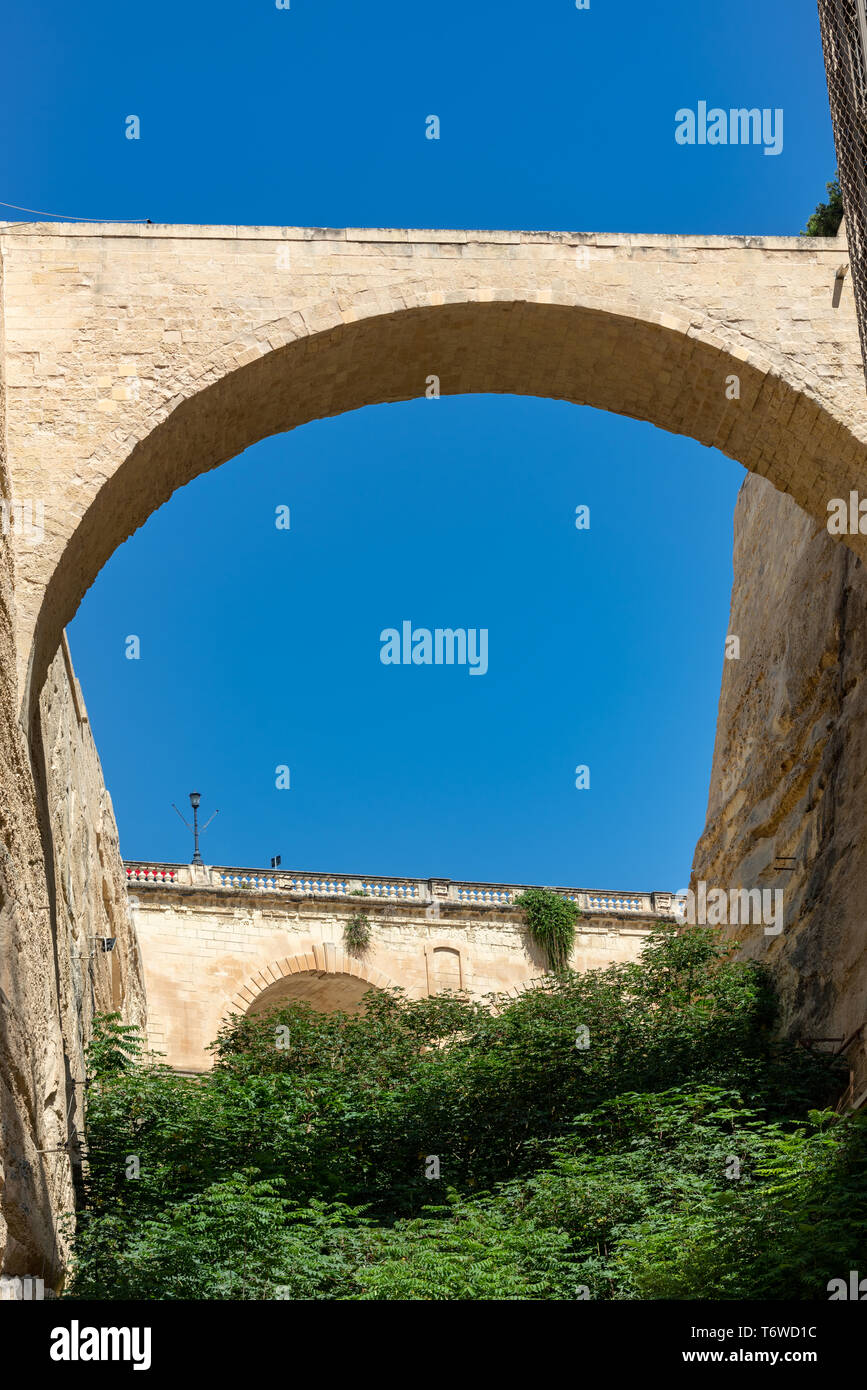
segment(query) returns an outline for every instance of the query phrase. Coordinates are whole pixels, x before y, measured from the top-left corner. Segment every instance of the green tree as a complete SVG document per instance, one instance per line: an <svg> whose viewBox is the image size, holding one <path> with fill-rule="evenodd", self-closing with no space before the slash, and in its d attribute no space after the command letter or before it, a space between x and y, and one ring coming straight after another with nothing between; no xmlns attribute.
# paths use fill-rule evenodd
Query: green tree
<svg viewBox="0 0 867 1390"><path fill-rule="evenodd" d="M836 237L844 214L842 196L838 176L836 173L834 179L826 184L828 199L827 203L819 203L808 221L802 236L817 237Z"/></svg>

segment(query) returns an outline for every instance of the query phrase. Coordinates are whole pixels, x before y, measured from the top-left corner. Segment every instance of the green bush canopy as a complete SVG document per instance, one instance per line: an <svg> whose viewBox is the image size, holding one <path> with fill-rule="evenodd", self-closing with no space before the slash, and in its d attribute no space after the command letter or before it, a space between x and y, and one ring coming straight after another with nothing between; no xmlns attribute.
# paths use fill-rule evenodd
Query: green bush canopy
<svg viewBox="0 0 867 1390"><path fill-rule="evenodd" d="M756 1298L828 1300L827 1282L867 1266L867 1131L862 1117L836 1115L830 1107L847 1081L839 1063L779 1039L769 981L759 967L727 957L713 930L658 924L638 962L578 975L562 969L516 999L468 1002L450 994L412 1002L395 993L370 992L363 1015L320 1014L299 1003L235 1021L216 1040L214 1071L187 1079L140 1055L115 1014L102 1018L90 1052L83 1210L79 1211L69 1295L97 1299L519 1300Z"/></svg>
<svg viewBox="0 0 867 1390"><path fill-rule="evenodd" d="M836 237L844 214L841 190L836 173L834 179L826 185L829 202L818 204L801 235L813 237Z"/></svg>

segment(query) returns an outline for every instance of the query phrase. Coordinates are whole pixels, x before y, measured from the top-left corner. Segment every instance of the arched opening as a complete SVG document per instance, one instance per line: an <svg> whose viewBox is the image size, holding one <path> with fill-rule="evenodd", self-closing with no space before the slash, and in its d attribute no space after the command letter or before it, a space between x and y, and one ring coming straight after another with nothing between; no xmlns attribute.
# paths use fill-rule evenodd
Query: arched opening
<svg viewBox="0 0 867 1390"><path fill-rule="evenodd" d="M285 870L381 874L616 887L679 888L704 812L730 577L731 512L743 470L716 454L636 421L540 398L489 395L409 402L355 412L264 441L183 490L116 555L70 631L119 818L129 859L187 861L192 843L165 796L170 762L205 784L201 820L222 809L200 843L207 863L260 871L278 851ZM382 628L406 618L490 627L490 670L479 680L456 668L384 666L380 658ZM671 801L646 816L656 777L669 780L677 767L678 804L689 801L694 823L676 870L657 872ZM576 762L589 761L599 773L589 825L574 786ZM704 710L701 744L681 735L693 705ZM128 632L142 633L142 660L124 660ZM590 530L576 528L576 503L594 504ZM275 504L292 503L291 530L276 527ZM615 742L594 712L600 709L623 725ZM610 798L626 791L628 814L617 813ZM546 843L545 860L526 849L536 841ZM611 847L598 854L603 824ZM689 633L691 659L680 660Z"/></svg>
<svg viewBox="0 0 867 1390"><path fill-rule="evenodd" d="M362 1011L364 996L372 986L367 982L348 975L309 971L295 975L270 987L257 996L247 1011L251 1015L265 1013L283 1003L305 1003L318 1012L340 1012L355 1014Z"/></svg>
<svg viewBox="0 0 867 1390"><path fill-rule="evenodd" d="M236 1014L256 1015L266 1013L283 1003L292 1002L306 1003L319 1013L341 1011L351 1015L363 1012L365 995L372 989L397 990L397 982L382 972L350 956L332 945L316 946L313 951L276 962L246 981L224 1012L224 1021Z"/></svg>
<svg viewBox="0 0 867 1390"><path fill-rule="evenodd" d="M539 396L583 404L644 421L718 449L783 489L818 520L826 520L827 488L821 462L833 457L839 477L864 464L865 446L800 383L787 380L782 365L761 359L746 342L736 347L669 314L510 299L479 302L463 291L448 296L417 291L419 306L363 317L334 305L323 305L320 317L331 324L311 334L303 322L284 321L261 330L257 347L232 343L202 370L181 380L176 396L153 410L142 438L115 443L92 463L87 487L70 479L58 492L70 502L67 515L58 507L57 530L42 553L20 551L19 588L24 640L32 632L24 706L31 714L61 633L107 558L181 485L237 455L254 442L310 421L369 405L422 397L432 376L443 395L494 393ZM737 377L737 399L726 393L726 382Z"/></svg>

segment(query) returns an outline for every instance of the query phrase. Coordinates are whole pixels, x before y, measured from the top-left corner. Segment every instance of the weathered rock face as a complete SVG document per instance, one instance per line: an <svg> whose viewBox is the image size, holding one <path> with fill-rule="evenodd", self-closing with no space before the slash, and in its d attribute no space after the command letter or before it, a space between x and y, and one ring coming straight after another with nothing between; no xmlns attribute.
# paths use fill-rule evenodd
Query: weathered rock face
<svg viewBox="0 0 867 1390"><path fill-rule="evenodd" d="M743 953L766 962L774 972L783 1001L785 1026L802 1039L837 1038L848 1042L847 1055L855 1071L855 1099L867 1088L867 1051L858 1033L867 1018L867 823L865 802L867 759L867 571L850 550L834 540L788 497L757 476L748 476L734 511L734 575L729 632L740 637L740 659L725 660L706 826L695 853L692 879L729 891L736 887L782 889L785 927L779 935L766 934L763 925L721 927L726 937L743 939Z"/></svg>
<svg viewBox="0 0 867 1390"><path fill-rule="evenodd" d="M45 1260L54 1261L55 1239L53 1222L67 1195L56 1175L63 1165L45 1163L34 1150L58 1143L54 1105L65 1090L62 1050L59 1044L52 937L41 842L36 816L36 800L25 743L19 726L13 633L12 563L8 545L0 540L0 784L4 789L0 802L0 1255L0 1271L11 1273L40 1273Z"/></svg>
<svg viewBox="0 0 867 1390"><path fill-rule="evenodd" d="M126 877L111 800L105 784L79 685L72 668L66 637L53 664L39 702L52 828L56 911L65 958L61 963L60 980L65 1026L74 1051L79 1052L93 1012L122 1009L129 1022L144 1024L141 962L127 898ZM102 951L101 938L116 937L116 945L110 953Z"/></svg>
<svg viewBox="0 0 867 1390"><path fill-rule="evenodd" d="M0 809L0 1165L0 1272L39 1275L55 1286L61 1275L66 1246L59 1219L73 1208L78 1134L83 1128L84 1051L94 1013L118 1008L129 1022L144 1022L144 994L138 948L126 900L125 879L112 809L65 641L50 667L31 738L38 758L32 775L17 717L18 706L8 617L10 575L0 570L0 778L5 792ZM116 937L115 950L105 954L95 938Z"/></svg>

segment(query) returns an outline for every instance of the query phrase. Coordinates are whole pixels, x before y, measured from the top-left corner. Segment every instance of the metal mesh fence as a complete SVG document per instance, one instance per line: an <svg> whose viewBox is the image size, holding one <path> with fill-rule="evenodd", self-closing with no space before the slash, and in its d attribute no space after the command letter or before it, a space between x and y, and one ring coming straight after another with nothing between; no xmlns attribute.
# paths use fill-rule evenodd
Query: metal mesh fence
<svg viewBox="0 0 867 1390"><path fill-rule="evenodd" d="M867 0L817 0L848 243L850 266L863 359L867 373L867 206Z"/></svg>

